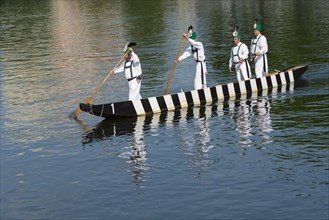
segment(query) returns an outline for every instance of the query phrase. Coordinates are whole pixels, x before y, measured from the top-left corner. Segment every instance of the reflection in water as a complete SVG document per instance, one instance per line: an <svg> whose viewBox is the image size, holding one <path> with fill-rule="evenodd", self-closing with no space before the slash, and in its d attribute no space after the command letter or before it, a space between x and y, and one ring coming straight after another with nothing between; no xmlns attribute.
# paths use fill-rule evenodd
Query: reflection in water
<svg viewBox="0 0 329 220"><path fill-rule="evenodd" d="M263 149L267 143L268 144L272 142L271 138L269 134L272 131L270 113L270 102L267 97L260 97L256 99L249 99L246 101L243 100L235 102L235 106L233 112L232 118L235 123L235 130L237 131L239 138L239 143L244 147L257 146L255 147L261 146ZM253 143L253 136L258 136L258 138L260 143Z"/></svg>
<svg viewBox="0 0 329 220"><path fill-rule="evenodd" d="M162 127L171 127L174 136L168 140L168 146L178 146L188 158L187 160L189 169L193 170L198 167L198 174L207 169L212 162L207 158L209 150L214 146L208 146L210 139L207 115L211 116L212 109L208 107L203 106L201 107L192 107L170 112L166 112L159 114L145 116L118 118L105 119L83 135L82 140L83 145L90 144L94 142L111 139L112 144L116 137L123 136L128 140L129 146L121 146L120 153L117 153L118 157L125 158L130 165L131 163L130 173L136 183L140 183L144 181L145 176L145 171L149 170L150 166L147 162L147 148L145 142L145 133L151 131L155 136L163 134ZM80 120L79 124L84 128L87 128Z"/></svg>
<svg viewBox="0 0 329 220"><path fill-rule="evenodd" d="M197 106L193 107L185 108L171 112L170 111L163 114L160 117L163 121L160 120L160 126L163 122L167 128L168 127L170 128L167 130L172 130L171 134L166 134L170 140L168 140L168 145L176 147L181 153L182 151L183 161L186 165L188 170L192 172L194 177L198 178L202 172L204 172L208 170L211 164L213 164L215 161L209 157L209 152L213 147L211 143L209 124L208 117L210 117L212 109L211 106Z"/></svg>
<svg viewBox="0 0 329 220"><path fill-rule="evenodd" d="M136 183L140 183L144 180L143 173L143 172L148 170L149 166L146 162L147 159L146 154L146 146L144 140L143 126L144 122L143 123L142 117L137 117L137 119L133 133L133 138L131 139L129 148L130 150L129 155L130 153L130 159L132 164L131 175L134 179Z"/></svg>
<svg viewBox="0 0 329 220"><path fill-rule="evenodd" d="M272 142L271 136L268 134L272 131L273 131L271 123L270 112L270 102L266 97L262 99L257 99L256 112L255 114L256 118L256 124L259 129L259 135L262 142L260 145L262 145L267 144Z"/></svg>
<svg viewBox="0 0 329 220"><path fill-rule="evenodd" d="M174 112L167 112L165 117L169 119L173 118L172 122L174 126L173 127L175 135L175 138L179 139L178 143L182 145L177 147L184 147L190 149L187 151L194 151L196 147L196 149L199 154L202 155L206 154L209 150L208 144L210 140L209 128L207 116L211 116L211 110L210 106L201 106L197 107L191 107L178 110Z"/></svg>
<svg viewBox="0 0 329 220"><path fill-rule="evenodd" d="M273 131L271 118L270 116L271 102L272 98L277 99L279 93L281 98L285 98L287 96L286 92L292 93L296 84L292 83L291 84L271 89L267 91L258 91L257 94L248 94L248 100L241 97L239 101L235 100L232 117L234 121L236 130L239 138L239 142L242 147L250 147L252 146L261 149L265 149L267 145L273 142L273 139L270 134ZM255 98L250 97L254 96Z"/></svg>
<svg viewBox="0 0 329 220"><path fill-rule="evenodd" d="M208 152L211 147L207 147L207 143L211 142L210 141L209 129L208 122L208 121L206 117L206 114L201 114L199 120L199 126L200 130L199 135L200 143L198 144L199 148L199 150L198 150L200 154ZM203 108L199 109L202 110L202 109Z"/></svg>
<svg viewBox="0 0 329 220"><path fill-rule="evenodd" d="M82 138L82 142L84 145L90 143L94 141L99 141L103 140L107 138L114 138L121 135L126 137L129 141L129 147L123 147L124 152L117 153L118 157L127 159L127 162L131 164L132 166L129 172L133 178L135 183L138 184L142 183L144 179L143 173L148 170L149 166L146 161L147 161L146 145L144 141L144 127L148 122L148 117L129 117L125 118L118 118L106 119L98 124L92 129L86 132ZM86 126L79 122L80 125L82 125L84 129Z"/></svg>
<svg viewBox="0 0 329 220"><path fill-rule="evenodd" d="M242 145L246 146L250 146L251 142L250 135L251 137L251 124L250 120L251 114L251 104L250 106L251 100L246 100L248 101L237 101L235 104L235 108L234 108L232 117L235 123L235 129L238 133L239 139L239 143Z"/></svg>
<svg viewBox="0 0 329 220"><path fill-rule="evenodd" d="M125 140L128 140L129 146L120 146L120 153L116 153L119 157L127 159L127 162L131 164L130 172L135 181L139 183L144 181L145 171L149 170L150 166L147 162L147 148L144 140L156 136L165 137L168 146L175 146L182 151L189 169L196 173L197 178L202 172L207 171L210 165L217 161L212 160L209 153L214 146L211 135L215 138L219 138L217 131L222 128L220 124L211 126L216 126L215 132L211 133L212 129L209 125L209 117L222 117L223 121L227 117L232 119L232 126L237 133L238 138L238 142L241 147L241 155L244 155L244 147L254 147L258 149L266 149L267 145L274 141L270 134L273 130L271 122L270 111L271 98L277 98L278 91L280 93L280 97L284 97L286 91L293 90L294 86L291 85L263 92L259 91L255 93L245 95L236 99L215 102L210 105L185 108L174 111L165 112L158 114L135 117L129 117L105 119L83 135L82 142L84 145L90 143L110 139L112 144L118 136L123 136ZM234 139L234 136L225 138ZM80 122L80 126L86 127ZM226 131L218 131L222 134Z"/></svg>
<svg viewBox="0 0 329 220"><path fill-rule="evenodd" d="M200 178L201 173L207 171L211 165L217 161L211 158L209 154L210 150L214 147L211 143L210 132L208 117L211 117L211 113L212 109L210 106L199 106L201 107L188 108L186 114L186 126L181 126L181 128L175 129L177 135L174 137L183 139L183 141L178 141L178 143L185 143L177 147L183 152L183 153L186 158L186 163L189 169L193 174L195 178Z"/></svg>

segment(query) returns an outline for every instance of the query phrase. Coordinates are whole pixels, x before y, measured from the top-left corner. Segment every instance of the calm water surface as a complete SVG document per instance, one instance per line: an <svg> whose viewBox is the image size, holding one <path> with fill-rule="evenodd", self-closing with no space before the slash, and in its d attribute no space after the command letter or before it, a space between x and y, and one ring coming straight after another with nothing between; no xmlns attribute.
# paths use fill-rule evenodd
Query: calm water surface
<svg viewBox="0 0 329 220"><path fill-rule="evenodd" d="M329 4L326 0L210 1L132 1L2 0L0 4L1 106L1 219L188 219L328 219L329 191L328 115L329 96L328 57ZM182 34L189 25L193 25L205 47L208 67L208 86L235 81L235 75L227 72L233 24L240 27L243 42L249 44L255 16L261 19L270 48L268 53L270 70L281 69L294 65L309 65L308 71L292 85L239 100L228 100L167 113L133 118L120 118L108 120L82 113L77 121L68 117L100 83L121 58L124 44L133 40L137 42L135 51L141 59L144 76L141 93L144 98L163 94L178 48ZM93 103L127 100L128 87L123 75L112 75L94 98ZM192 90L195 71L194 60L190 59L177 65L169 93Z"/></svg>

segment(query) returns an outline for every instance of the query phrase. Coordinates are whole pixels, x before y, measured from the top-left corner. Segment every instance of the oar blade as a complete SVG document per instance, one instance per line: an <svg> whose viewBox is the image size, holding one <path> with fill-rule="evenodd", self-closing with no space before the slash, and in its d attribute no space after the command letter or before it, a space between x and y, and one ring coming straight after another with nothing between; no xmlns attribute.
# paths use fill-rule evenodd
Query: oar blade
<svg viewBox="0 0 329 220"><path fill-rule="evenodd" d="M73 118L77 118L80 114L82 111L79 107L73 114L72 116ZM84 104L87 104L91 102L92 97L90 96L89 96L85 99Z"/></svg>
<svg viewBox="0 0 329 220"><path fill-rule="evenodd" d="M77 119L77 118L80 114L82 111L79 107L72 115L73 118Z"/></svg>

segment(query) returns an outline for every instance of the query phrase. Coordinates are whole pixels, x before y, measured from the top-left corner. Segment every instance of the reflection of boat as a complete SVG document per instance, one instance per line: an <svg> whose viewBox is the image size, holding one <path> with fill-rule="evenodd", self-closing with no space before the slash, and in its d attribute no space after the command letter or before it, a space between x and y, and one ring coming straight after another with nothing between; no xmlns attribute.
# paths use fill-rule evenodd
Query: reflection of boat
<svg viewBox="0 0 329 220"><path fill-rule="evenodd" d="M203 121L209 117L214 117L222 115L230 115L232 110L241 111L237 109L242 107L247 108L255 108L254 105L258 106L258 97L263 100L261 97L273 99L279 95L284 98L286 91L293 92L295 84L296 83L292 82L284 86L274 88L270 90L263 90L259 92L255 92L248 94L241 95L239 99L227 99L211 103L208 105L199 105L198 107L190 106L172 111L165 111L160 114L154 114L137 116L127 117L120 117L106 118L91 129L83 129L86 131L83 136L82 143L88 143L96 141L100 141L112 137L125 135L129 136L141 130L144 132L148 130L156 130L163 125L170 124L175 124L179 122L196 119L199 121ZM239 117L238 111L234 113ZM252 109L249 109L248 115Z"/></svg>
<svg viewBox="0 0 329 220"><path fill-rule="evenodd" d="M206 115L206 110L211 112L213 109L207 108L204 106L199 109L191 107L189 107L182 109L170 112L164 112L160 114L156 115L147 115L127 117L116 117L109 119L108 117L99 123L93 128L86 131L83 137L82 141L84 144L93 142L94 141L100 141L104 139L116 136L126 135L129 136L140 132L144 132L149 129L158 129L160 124L165 124L168 122L176 123L185 118L187 120L194 118L204 118ZM210 113L208 112L208 116Z"/></svg>
<svg viewBox="0 0 329 220"><path fill-rule="evenodd" d="M137 100L95 105L80 103L80 108L81 110L97 116L105 117L122 116L133 116L144 115L179 109L183 107L192 106L229 98L234 97L239 99L244 94L248 94L254 92L261 92L264 90L270 90L273 88L280 87L283 85L288 85L303 74L307 70L307 66L293 66L282 71L271 74L267 74L266 76L259 78L255 78L244 81L225 84L198 90L195 90L168 95L153 97Z"/></svg>
<svg viewBox="0 0 329 220"><path fill-rule="evenodd" d="M105 119L101 122L95 126L96 127L92 129L85 133L83 143L88 143L93 141L94 140L100 140L104 138L105 137L110 137L116 135L121 135L130 134L134 132L136 125L138 117L126 117L124 118L120 117L116 117L110 120Z"/></svg>

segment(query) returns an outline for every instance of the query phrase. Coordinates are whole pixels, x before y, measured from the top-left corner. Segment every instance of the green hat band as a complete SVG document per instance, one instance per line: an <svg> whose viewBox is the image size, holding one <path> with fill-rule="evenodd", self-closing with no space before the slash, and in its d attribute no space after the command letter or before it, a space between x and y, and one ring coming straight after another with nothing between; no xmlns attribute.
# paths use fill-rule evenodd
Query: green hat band
<svg viewBox="0 0 329 220"><path fill-rule="evenodd" d="M257 26L253 29L260 31L261 31L262 27L262 25L258 24L255 25Z"/></svg>
<svg viewBox="0 0 329 220"><path fill-rule="evenodd" d="M195 40L197 36L198 35L194 32L192 33L190 33L189 36L190 39L194 39Z"/></svg>
<svg viewBox="0 0 329 220"><path fill-rule="evenodd" d="M232 35L233 35L234 38L238 38L241 39L241 33L236 31L234 31Z"/></svg>

